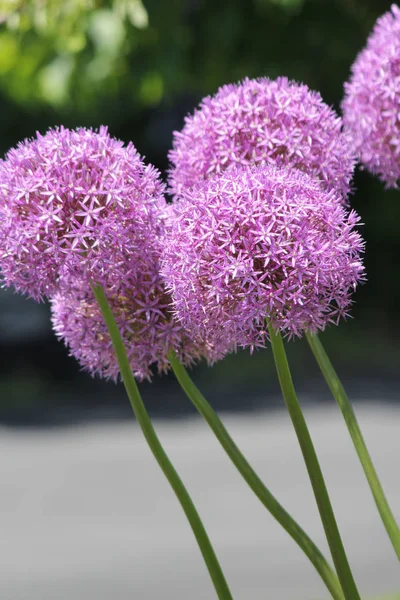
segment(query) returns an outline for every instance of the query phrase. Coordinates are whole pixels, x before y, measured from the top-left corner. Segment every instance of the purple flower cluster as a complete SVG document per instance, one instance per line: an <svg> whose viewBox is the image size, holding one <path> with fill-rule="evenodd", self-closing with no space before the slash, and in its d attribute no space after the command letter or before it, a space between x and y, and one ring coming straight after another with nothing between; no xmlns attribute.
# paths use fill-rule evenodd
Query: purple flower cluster
<svg viewBox="0 0 400 600"><path fill-rule="evenodd" d="M295 167L321 180L327 190L335 190L340 194L344 204L348 195L355 165L355 157L347 137L342 131L342 120L322 99L319 93L310 90L306 87L282 77L273 81L266 78L246 80L239 84L224 85L213 97L206 97L192 116L186 117L183 131L174 133L173 150L168 154L172 165L170 172L169 183L173 194L178 197L194 184L224 170L233 165L247 166L257 164L270 164Z"/></svg>
<svg viewBox="0 0 400 600"><path fill-rule="evenodd" d="M359 218L344 208L355 162L337 116L315 92L282 77L274 82L264 78L223 87L214 98L206 98L194 116L187 119L183 131L175 136L171 182L176 202L167 206L159 173L145 164L132 144L125 146L102 127L99 131L54 129L9 151L0 165L0 264L4 282L38 300L50 297L54 330L85 369L104 378L118 379L119 369L108 332L90 284L102 284L124 340L132 370L139 379L151 378L153 366L160 372L168 370L168 353L173 350L185 365L203 357L211 363L239 346L251 348L265 344L267 319L287 336L300 336L304 330L313 332L346 315L351 303L351 292L363 278L361 258L363 243L355 228Z"/></svg>
<svg viewBox="0 0 400 600"><path fill-rule="evenodd" d="M50 296L55 330L84 368L103 377L116 379L119 371L108 333L90 286L91 281L104 287L128 350L131 367L139 378L150 378L153 364L161 372L167 368L166 354L172 350L187 364L199 357L203 348L192 343L172 316L170 302L159 273L159 262L166 207L163 185L157 172L152 166L146 166L132 144L126 146L109 135L104 126L98 132L84 129L73 131L61 127L31 141L26 141L10 151L0 165L0 261L4 282L37 299Z"/></svg>
<svg viewBox="0 0 400 600"><path fill-rule="evenodd" d="M345 127L352 136L355 149L363 165L372 173L377 175L390 187L396 187L400 176L400 11L399 7L393 5L390 11L384 14L377 22L365 48L358 56L351 69L350 81L345 84L345 95L342 105Z"/></svg>
<svg viewBox="0 0 400 600"><path fill-rule="evenodd" d="M106 128L102 127L99 132L85 129L71 130L62 128L51 130L31 141L27 140L8 152L0 170L0 258L3 277L6 284L37 299L54 294L61 278L72 275L107 285L124 277L126 257L134 253L139 242L145 244L147 239L157 235L161 211L165 203L164 188L157 171L152 166L146 166L132 144L127 145L109 136Z"/></svg>
<svg viewBox="0 0 400 600"><path fill-rule="evenodd" d="M274 327L289 336L300 336L304 330L314 332L346 315L351 303L351 292L363 277L363 268L360 257L363 247L361 236L353 229L360 219L352 210L348 215L337 192L327 192L318 181L295 169L268 167L232 168L223 173L184 190L171 211L163 256L162 272L173 299L177 317L192 336L210 345L224 341L226 348L263 345L265 335L265 318L270 319Z"/></svg>

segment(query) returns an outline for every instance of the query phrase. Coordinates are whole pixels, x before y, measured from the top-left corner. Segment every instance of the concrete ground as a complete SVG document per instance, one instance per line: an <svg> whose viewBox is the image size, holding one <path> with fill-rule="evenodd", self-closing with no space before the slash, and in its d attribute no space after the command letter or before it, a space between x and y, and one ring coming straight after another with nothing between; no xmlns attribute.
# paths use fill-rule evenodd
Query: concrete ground
<svg viewBox="0 0 400 600"><path fill-rule="evenodd" d="M185 516L148 449L134 421L115 424L93 424L67 428L26 430L0 429L0 600L214 600L216 596ZM329 597L309 561L252 494L200 418L176 421L155 421L156 428L166 448L193 497L223 566L235 600L315 600ZM363 598L400 590L400 567L385 533L341 416L336 409L308 407L306 412L331 495L346 549ZM224 421L236 441L271 490L328 555L317 511L295 436L285 412L266 412L257 414L224 417ZM392 508L400 521L400 406L370 404L356 406L358 417Z"/></svg>

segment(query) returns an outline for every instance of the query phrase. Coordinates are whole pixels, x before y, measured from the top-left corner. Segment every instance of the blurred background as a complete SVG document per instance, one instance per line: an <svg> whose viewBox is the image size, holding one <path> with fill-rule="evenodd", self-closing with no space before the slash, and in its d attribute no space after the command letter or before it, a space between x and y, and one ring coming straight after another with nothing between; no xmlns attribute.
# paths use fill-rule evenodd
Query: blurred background
<svg viewBox="0 0 400 600"><path fill-rule="evenodd" d="M132 413L121 386L89 378L52 333L47 304L36 304L8 290L0 290L0 549L1 558L0 595L3 600L92 599L214 598L213 592L189 530L174 499L132 423ZM57 125L95 127L106 123L112 135L135 144L141 154L165 173L173 131L182 127L184 116L195 108L203 96L215 93L220 85L249 77L286 75L320 91L325 101L339 110L345 80L377 17L390 8L391 1L375 0L0 0L0 156L22 139ZM400 390L400 191L386 191L377 179L357 170L352 204L362 217L368 282L357 291L351 320L324 332L322 339L354 402L397 517L400 505L400 482L396 482L399 452ZM141 385L145 401L176 463L193 490L235 586L235 598L305 599L326 597L325 591L299 551L257 506L208 433L193 418L191 407L170 376ZM194 371L194 379L225 419L257 468L326 550L297 446L283 411L270 350L233 355L209 369L200 364ZM334 501L366 595L400 590L400 576L346 433L304 339L288 344L295 383L308 409L317 443L334 488Z"/></svg>
<svg viewBox="0 0 400 600"><path fill-rule="evenodd" d="M162 2L156 0L0 0L0 154L22 139L55 125L96 127L107 123L113 136L134 142L141 154L165 173L173 130L182 128L184 116L191 112L205 94L214 94L220 85L248 77L286 75L320 91L325 101L339 110L344 81L348 78L350 66L379 15L390 8L391 1L373 0L173 0ZM400 192L384 190L383 184L367 174L357 170L352 204L362 217L367 244L366 261L368 282L357 291L351 320L325 332L323 339L336 365L355 397L372 395L386 400L397 400L396 386L400 379L400 289L399 264L400 242ZM19 423L55 422L96 416L130 415L122 387L89 379L51 332L48 307L15 295L12 291L0 290L0 422ZM194 375L219 408L242 410L269 405L277 392L270 351L231 356L211 369L200 365ZM142 387L152 412L173 416L190 410L171 378L164 377ZM291 343L289 350L298 387L322 399L327 395L304 340Z"/></svg>

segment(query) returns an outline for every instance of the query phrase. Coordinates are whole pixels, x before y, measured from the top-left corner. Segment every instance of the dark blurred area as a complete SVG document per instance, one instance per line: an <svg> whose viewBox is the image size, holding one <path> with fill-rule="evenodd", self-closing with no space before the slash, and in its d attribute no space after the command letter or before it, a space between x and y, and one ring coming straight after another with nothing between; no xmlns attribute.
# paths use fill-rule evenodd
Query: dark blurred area
<svg viewBox="0 0 400 600"><path fill-rule="evenodd" d="M248 77L286 75L320 91L325 101L339 110L343 87L356 54L361 50L377 17L390 8L391 1L371 0L173 0L166 2L143 0L41 2L0 2L0 148L2 154L20 140L55 125L96 127L107 123L112 135L127 141L132 140L142 155L164 172L168 166L167 154L172 142L172 131L182 127L184 115L192 111L204 95L215 93L220 85ZM368 282L357 291L351 320L324 332L322 340L353 398L398 401L400 353L400 280L399 276L400 230L400 191L386 191L378 180L357 170L352 204L364 221L363 234L367 242L366 263ZM118 418L131 413L122 386L89 378L52 334L48 308L16 295L10 290L0 290L0 423L60 423L89 418ZM244 352L227 358L210 369L200 364L193 376L218 409L241 410L264 407L277 402L279 395L271 354L268 350L250 355ZM297 387L311 399L329 399L304 339L289 343L288 350ZM162 377L142 386L145 399L152 413L167 416L185 415L191 409L171 377Z"/></svg>

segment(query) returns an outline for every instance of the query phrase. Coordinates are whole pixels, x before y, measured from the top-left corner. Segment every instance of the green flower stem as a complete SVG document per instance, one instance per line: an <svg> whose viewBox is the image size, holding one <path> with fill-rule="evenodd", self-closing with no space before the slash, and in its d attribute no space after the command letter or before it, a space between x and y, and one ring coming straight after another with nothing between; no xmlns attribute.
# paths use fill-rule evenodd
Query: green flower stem
<svg viewBox="0 0 400 600"><path fill-rule="evenodd" d="M232 596L217 558L201 520L186 488L164 450L157 436L145 407L130 367L123 342L114 317L104 292L101 286L91 285L111 337L114 350L116 354L121 374L131 405L148 444L154 456L174 491L187 517L197 541L215 588L219 600L233 600Z"/></svg>
<svg viewBox="0 0 400 600"><path fill-rule="evenodd" d="M317 335L306 334L307 340L325 379L342 413L368 482L382 520L397 556L400 561L400 530L390 508L367 448L354 412L347 395L324 349L320 340Z"/></svg>
<svg viewBox="0 0 400 600"><path fill-rule="evenodd" d="M277 372L283 396L291 418L302 452L310 479L333 560L346 600L360 600L360 596L355 583L345 552L322 473L312 440L295 391L281 335L275 332L270 322L268 328Z"/></svg>
<svg viewBox="0 0 400 600"><path fill-rule="evenodd" d="M174 353L170 352L168 358L175 375L183 390L198 411L206 421L233 463L252 490L262 503L304 552L314 566L324 582L332 596L336 600L343 600L344 596L337 576L319 549L291 516L280 504L267 488L247 461L231 437L216 413L195 385L191 378Z"/></svg>

